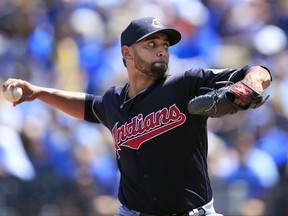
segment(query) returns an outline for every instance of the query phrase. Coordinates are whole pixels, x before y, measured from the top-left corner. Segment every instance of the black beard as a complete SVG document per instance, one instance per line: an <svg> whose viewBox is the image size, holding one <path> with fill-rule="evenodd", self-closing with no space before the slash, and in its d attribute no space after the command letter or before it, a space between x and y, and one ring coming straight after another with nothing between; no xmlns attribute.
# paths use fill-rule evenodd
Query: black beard
<svg viewBox="0 0 288 216"><path fill-rule="evenodd" d="M163 79L165 76L167 69L168 68L167 63L163 62L156 62L151 64L151 75L157 80Z"/></svg>
<svg viewBox="0 0 288 216"><path fill-rule="evenodd" d="M147 62L139 56L136 50L134 48L135 58L135 67L140 71L151 77L156 80L162 80L166 78L166 72L168 68L168 62L162 61L157 61L150 63Z"/></svg>

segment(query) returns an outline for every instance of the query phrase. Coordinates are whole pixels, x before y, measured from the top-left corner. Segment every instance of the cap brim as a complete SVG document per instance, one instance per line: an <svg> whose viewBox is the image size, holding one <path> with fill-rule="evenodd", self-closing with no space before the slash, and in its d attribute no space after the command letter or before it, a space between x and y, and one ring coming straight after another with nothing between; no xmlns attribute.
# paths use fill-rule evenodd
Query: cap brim
<svg viewBox="0 0 288 216"><path fill-rule="evenodd" d="M181 34L178 30L171 28L162 28L164 29L160 29L149 33L143 36L136 41L137 42L138 42L154 34L159 33L160 33L160 32L165 34L166 35L167 35L169 42L170 46L172 46L178 43L181 39Z"/></svg>

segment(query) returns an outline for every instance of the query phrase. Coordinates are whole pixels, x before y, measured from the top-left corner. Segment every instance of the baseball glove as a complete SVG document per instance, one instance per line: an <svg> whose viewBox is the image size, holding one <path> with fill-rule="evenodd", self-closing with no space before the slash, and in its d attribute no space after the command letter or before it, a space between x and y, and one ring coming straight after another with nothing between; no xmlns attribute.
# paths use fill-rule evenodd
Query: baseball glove
<svg viewBox="0 0 288 216"><path fill-rule="evenodd" d="M236 112L246 110L250 108L255 109L259 107L268 99L269 95L264 99L262 95L258 94L255 90L248 85L241 81L235 83L235 84L229 81L223 82L227 84L224 87L211 91L206 94L197 97L191 100L188 105L188 111L190 114L201 115L210 117L215 118L236 113ZM241 107L235 104L234 101L237 98L241 100L241 101L245 102L246 106L245 107Z"/></svg>

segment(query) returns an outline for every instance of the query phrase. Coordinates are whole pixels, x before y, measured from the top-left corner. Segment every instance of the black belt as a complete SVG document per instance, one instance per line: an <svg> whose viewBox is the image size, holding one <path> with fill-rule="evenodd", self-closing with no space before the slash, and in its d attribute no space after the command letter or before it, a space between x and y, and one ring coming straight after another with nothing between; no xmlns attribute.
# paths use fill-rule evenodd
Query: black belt
<svg viewBox="0 0 288 216"><path fill-rule="evenodd" d="M187 216L194 215L201 216L205 216L205 212L206 212L203 208L199 208L188 212L177 214L172 214L168 216ZM153 215L143 213L140 213L140 216L155 216Z"/></svg>

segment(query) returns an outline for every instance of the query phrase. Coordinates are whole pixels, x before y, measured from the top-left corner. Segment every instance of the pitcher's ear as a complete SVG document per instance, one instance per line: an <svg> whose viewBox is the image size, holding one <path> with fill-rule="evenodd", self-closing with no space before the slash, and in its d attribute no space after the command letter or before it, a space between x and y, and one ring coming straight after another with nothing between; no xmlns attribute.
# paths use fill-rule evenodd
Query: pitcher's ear
<svg viewBox="0 0 288 216"><path fill-rule="evenodd" d="M131 51L130 47L123 45L125 46L122 46L121 50L123 59L127 59L127 60L132 58Z"/></svg>

